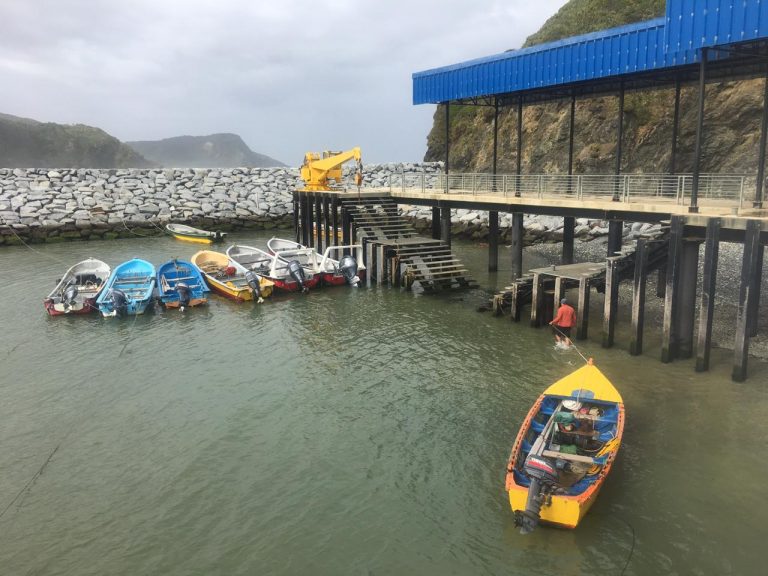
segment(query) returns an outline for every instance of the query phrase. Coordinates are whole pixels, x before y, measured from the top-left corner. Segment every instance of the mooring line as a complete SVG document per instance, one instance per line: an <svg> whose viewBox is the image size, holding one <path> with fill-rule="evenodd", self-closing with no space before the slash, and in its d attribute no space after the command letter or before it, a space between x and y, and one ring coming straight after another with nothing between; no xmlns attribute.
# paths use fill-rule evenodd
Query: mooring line
<svg viewBox="0 0 768 576"><path fill-rule="evenodd" d="M584 356L578 348L570 337L565 334L556 326L552 324L552 328L555 330L565 338L571 341L570 347L573 347L575 350L581 357L585 362L585 363L589 363L588 358Z"/></svg>
<svg viewBox="0 0 768 576"><path fill-rule="evenodd" d="M0 217L2 219L2 223L9 228L12 233L25 247L39 255L45 256L45 257L55 261L58 263L67 265L67 263L60 259L53 256L40 251L33 248L28 244L4 218Z"/></svg>
<svg viewBox="0 0 768 576"><path fill-rule="evenodd" d="M5 514L23 494L28 491L39 476L41 476L44 470L55 454L58 450L61 444L61 441L51 452L38 470L28 481L24 486L0 513L0 520ZM23 497L20 503L19 501L19 507L23 502Z"/></svg>

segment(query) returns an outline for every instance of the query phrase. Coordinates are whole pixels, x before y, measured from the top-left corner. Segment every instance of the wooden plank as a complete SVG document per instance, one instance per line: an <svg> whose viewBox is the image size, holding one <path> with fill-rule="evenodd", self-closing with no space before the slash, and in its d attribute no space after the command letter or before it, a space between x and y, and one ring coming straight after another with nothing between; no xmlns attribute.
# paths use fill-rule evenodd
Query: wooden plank
<svg viewBox="0 0 768 576"><path fill-rule="evenodd" d="M700 298L700 311L698 335L696 351L696 372L709 371L714 312L718 261L719 257L719 238L721 222L719 218L712 218L708 221L704 255L704 264L702 290Z"/></svg>
<svg viewBox="0 0 768 576"><path fill-rule="evenodd" d="M549 450L545 450L541 453L545 457L574 461L578 462L594 464L595 462L594 458L586 456L576 454L572 454L564 453L556 451Z"/></svg>
<svg viewBox="0 0 768 576"><path fill-rule="evenodd" d="M618 257L607 258L606 281L604 311L602 347L607 348L612 347L614 343L616 319L618 308L619 280L617 264L619 259Z"/></svg>
<svg viewBox="0 0 768 576"><path fill-rule="evenodd" d="M541 325L541 321L543 309L543 277L539 274L534 274L532 299L531 310L531 318L530 322L531 326L537 328Z"/></svg>
<svg viewBox="0 0 768 576"><path fill-rule="evenodd" d="M684 227L684 220L682 216L676 215L672 217L669 238L669 247L666 276L665 299L662 332L662 349L661 362L668 363L675 359L678 351L678 337L676 333L676 321L678 305L678 293L679 273Z"/></svg>
<svg viewBox="0 0 768 576"><path fill-rule="evenodd" d="M749 329L750 325L749 312L752 307L752 300L756 294L750 289L754 281L753 276L756 271L760 244L759 240L761 224L759 220L748 220L746 226L741 276L741 280L736 328L736 334L734 346L734 362L732 374L732 380L736 382L743 382L747 376L749 341Z"/></svg>
<svg viewBox="0 0 768 576"><path fill-rule="evenodd" d="M639 238L636 242L634 275L633 284L632 327L632 332L629 351L631 355L636 356L642 354L643 344L644 318L644 312L646 296L646 281L647 277L646 272L648 257L647 241Z"/></svg>

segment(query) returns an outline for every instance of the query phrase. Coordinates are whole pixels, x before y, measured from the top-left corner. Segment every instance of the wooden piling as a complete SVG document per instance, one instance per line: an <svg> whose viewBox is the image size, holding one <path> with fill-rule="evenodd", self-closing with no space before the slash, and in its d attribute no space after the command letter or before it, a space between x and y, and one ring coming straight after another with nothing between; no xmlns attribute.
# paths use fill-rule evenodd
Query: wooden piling
<svg viewBox="0 0 768 576"><path fill-rule="evenodd" d="M338 245L339 241L339 218L338 211L339 205L338 196L333 196L331 203L331 209L332 213L331 216L332 238L333 245Z"/></svg>
<svg viewBox="0 0 768 576"><path fill-rule="evenodd" d="M530 326L538 328L541 324L543 312L543 298L544 294L543 285L543 279L541 274L534 274L533 278Z"/></svg>
<svg viewBox="0 0 768 576"><path fill-rule="evenodd" d="M326 194L323 198L323 225L325 237L325 249L336 244L331 242L331 234L329 218L330 206L330 199Z"/></svg>
<svg viewBox="0 0 768 576"><path fill-rule="evenodd" d="M739 298L734 349L734 363L732 375L732 380L736 382L742 382L746 380L747 374L750 323L749 318L749 312L753 306L752 301L756 295L751 289L758 266L757 260L760 252L760 220L748 220L746 226Z"/></svg>
<svg viewBox="0 0 768 576"><path fill-rule="evenodd" d="M764 254L764 246L758 243L756 261L756 267L753 276L753 282L750 289L751 293L754 297L750 299L751 306L748 313L749 323L749 337L757 336L758 330L758 319L759 305L761 293L762 278Z"/></svg>
<svg viewBox="0 0 768 576"><path fill-rule="evenodd" d="M705 244L702 291L700 298L700 307L699 324L696 351L696 372L709 371L712 334L715 299L717 270L719 255L719 239L721 222L719 218L712 218L708 221Z"/></svg>
<svg viewBox="0 0 768 576"><path fill-rule="evenodd" d="M684 359L691 358L693 354L693 348L698 270L698 264L699 240L684 240L681 255L678 297L679 303L677 316L678 358Z"/></svg>
<svg viewBox="0 0 768 576"><path fill-rule="evenodd" d="M512 280L522 277L523 264L522 260L523 256L523 236L524 232L523 219L523 214L516 212L512 214L511 240Z"/></svg>
<svg viewBox="0 0 768 576"><path fill-rule="evenodd" d="M642 354L643 344L644 316L646 285L647 276L646 271L648 256L647 243L646 239L638 239L636 243L634 276L633 281L632 331L629 351L631 355L636 356Z"/></svg>
<svg viewBox="0 0 768 576"><path fill-rule="evenodd" d="M301 214L300 210L299 193L294 191L292 195L293 201L293 212L294 236L295 242L300 243L300 228L301 230L300 221Z"/></svg>
<svg viewBox="0 0 768 576"><path fill-rule="evenodd" d="M556 315L558 310L560 306L560 302L563 298L565 294L565 285L563 277L557 276L555 279L555 285L553 299L553 314Z"/></svg>
<svg viewBox="0 0 768 576"><path fill-rule="evenodd" d="M513 283L511 287L511 294L512 296L510 306L510 317L511 321L515 322L519 322L521 318L521 314L522 304L520 294L520 285L517 283Z"/></svg>
<svg viewBox="0 0 768 576"><path fill-rule="evenodd" d="M446 206L440 208L440 239L450 247L451 241L451 215L450 208Z"/></svg>
<svg viewBox="0 0 768 576"><path fill-rule="evenodd" d="M583 340L587 339L588 329L589 310L590 300L590 276L585 274L579 281L579 290L577 314L576 339Z"/></svg>
<svg viewBox="0 0 768 576"><path fill-rule="evenodd" d="M665 298L662 333L662 350L661 361L668 364L678 356L678 336L676 332L677 324L678 294L679 274L684 228L684 218L678 215L672 216L669 238L669 247L667 265L665 292Z"/></svg>
<svg viewBox="0 0 768 576"><path fill-rule="evenodd" d="M322 216L322 198L320 194L316 192L315 197L315 223L314 227L315 237L316 238L315 242L316 250L322 253L323 248L322 241L322 232L321 228Z"/></svg>
<svg viewBox="0 0 768 576"><path fill-rule="evenodd" d="M302 201L303 224L302 237L302 244L306 246L310 246L310 241L312 226L312 218L309 195L304 193Z"/></svg>
<svg viewBox="0 0 768 576"><path fill-rule="evenodd" d="M602 347L609 348L614 345L615 328L618 306L619 280L617 266L618 257L607 258L606 267L604 316L603 325Z"/></svg>
<svg viewBox="0 0 768 576"><path fill-rule="evenodd" d="M440 221L441 219L440 208L437 206L433 206L432 209L432 239L440 239L441 235L441 225Z"/></svg>

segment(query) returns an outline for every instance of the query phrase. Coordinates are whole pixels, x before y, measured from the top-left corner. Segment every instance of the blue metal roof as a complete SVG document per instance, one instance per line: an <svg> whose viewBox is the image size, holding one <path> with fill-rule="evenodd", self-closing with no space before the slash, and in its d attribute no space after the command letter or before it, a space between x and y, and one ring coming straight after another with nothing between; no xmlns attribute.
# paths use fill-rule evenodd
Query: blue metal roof
<svg viewBox="0 0 768 576"><path fill-rule="evenodd" d="M413 104L434 103L496 95L646 72L667 70L697 62L700 48L719 46L746 41L768 38L768 0L667 0L665 17L464 62L413 74Z"/></svg>

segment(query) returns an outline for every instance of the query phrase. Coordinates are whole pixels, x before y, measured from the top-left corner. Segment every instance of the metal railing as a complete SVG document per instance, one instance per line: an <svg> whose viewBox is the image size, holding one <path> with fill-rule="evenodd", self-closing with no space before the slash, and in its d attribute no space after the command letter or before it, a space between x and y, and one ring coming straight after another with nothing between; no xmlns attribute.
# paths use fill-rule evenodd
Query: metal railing
<svg viewBox="0 0 768 576"><path fill-rule="evenodd" d="M472 195L499 195L504 197L555 198L580 200L590 198L609 198L616 201L627 202L652 201L690 205L693 186L693 174L679 174L567 175L547 174L529 175L498 175L478 173L452 174L393 173L389 177L389 187L391 191ZM755 198L755 178L747 175L703 174L699 176L698 202L737 204L741 205Z"/></svg>

